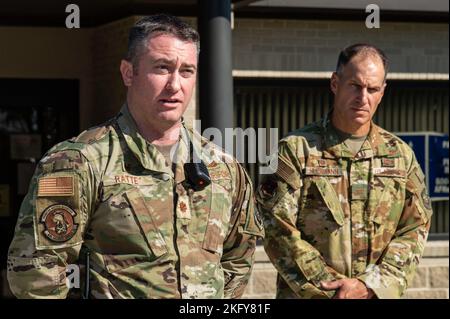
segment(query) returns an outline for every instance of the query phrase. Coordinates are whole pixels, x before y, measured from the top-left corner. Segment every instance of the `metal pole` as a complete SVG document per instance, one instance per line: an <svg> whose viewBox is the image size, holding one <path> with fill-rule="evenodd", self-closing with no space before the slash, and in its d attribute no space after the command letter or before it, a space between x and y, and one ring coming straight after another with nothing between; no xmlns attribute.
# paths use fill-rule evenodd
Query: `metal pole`
<svg viewBox="0 0 450 319"><path fill-rule="evenodd" d="M224 137L225 128L229 128L233 127L233 93L232 62L231 23L231 5L230 0L198 0L199 18L199 30L201 41L199 63L199 112L202 130L211 127L218 128Z"/></svg>

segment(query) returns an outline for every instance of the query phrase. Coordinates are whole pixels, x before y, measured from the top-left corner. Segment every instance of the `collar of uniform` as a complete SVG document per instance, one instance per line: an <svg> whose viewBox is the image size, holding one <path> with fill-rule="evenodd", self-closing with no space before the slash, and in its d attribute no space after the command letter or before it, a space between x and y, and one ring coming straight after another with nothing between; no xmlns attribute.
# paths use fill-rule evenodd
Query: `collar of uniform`
<svg viewBox="0 0 450 319"><path fill-rule="evenodd" d="M182 128L180 134L180 142L177 151L175 162L175 179L176 183L180 183L185 180L184 163L188 160L192 160L192 156L190 148L190 143L192 143L193 149L195 152L204 163L209 163L210 159L206 158L208 152L204 152L204 147L208 142L195 130L190 127L186 126L182 119Z"/></svg>
<svg viewBox="0 0 450 319"><path fill-rule="evenodd" d="M175 180L177 184L183 182L185 179L184 167L184 163L189 159L189 135L182 119L182 125L180 133L180 141L177 150L176 156L174 160L175 165L174 176Z"/></svg>
<svg viewBox="0 0 450 319"><path fill-rule="evenodd" d="M336 131L332 129L331 122L331 117L332 109L322 121L323 143L323 158L353 158L354 156L350 149L342 142L340 137Z"/></svg>
<svg viewBox="0 0 450 319"><path fill-rule="evenodd" d="M125 103L122 107L117 120L119 127L123 134L126 143L129 149L139 161L144 168L152 171L163 172L173 176L172 170L166 166L164 156L152 145L145 140L139 132L135 121L129 111L127 104Z"/></svg>
<svg viewBox="0 0 450 319"><path fill-rule="evenodd" d="M323 156L326 158L338 158L345 157L358 159L369 158L374 156L381 157L400 157L400 151L398 148L397 143L393 142L389 134L388 134L373 122L371 122L371 127L368 135L359 152L355 156L345 144L341 142L339 136L331 128L331 117L332 109L323 120L322 123L322 129L324 133L324 145Z"/></svg>
<svg viewBox="0 0 450 319"><path fill-rule="evenodd" d="M393 139L392 135L387 132L372 122L371 125L371 129L369 133L368 137L362 148L363 149L366 143L370 143L370 146L374 153L374 156L383 157L401 157L401 152L398 146L398 143Z"/></svg>

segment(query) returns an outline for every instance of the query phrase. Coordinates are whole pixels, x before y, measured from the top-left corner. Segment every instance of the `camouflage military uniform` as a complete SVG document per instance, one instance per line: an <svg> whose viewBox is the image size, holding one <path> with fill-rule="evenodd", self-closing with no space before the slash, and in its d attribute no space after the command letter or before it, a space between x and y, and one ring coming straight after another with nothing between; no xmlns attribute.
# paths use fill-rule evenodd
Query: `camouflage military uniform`
<svg viewBox="0 0 450 319"><path fill-rule="evenodd" d="M241 296L250 276L256 239L263 234L262 224L255 220L251 183L241 166L230 157L208 143L212 151L208 156L197 150L208 168L212 183L201 191L194 191L187 186L182 162L177 163L174 170L167 166L163 155L152 145L146 142L137 131L134 121L125 106L119 115L104 125L84 132L76 138L59 144L52 148L40 162L20 211L14 238L9 249L8 264L8 279L12 292L19 298L65 298L69 293L65 282L67 265L79 263L83 279L85 252L90 251L91 298L235 298ZM189 153L188 140L194 133L183 126L177 156L186 159Z"/></svg>
<svg viewBox="0 0 450 319"><path fill-rule="evenodd" d="M330 122L327 118L292 133L280 142L277 172L264 180L259 187L256 195L258 208L263 216L266 235L265 240L265 249L279 273L277 287L277 298L330 298L336 292L321 290L320 280L329 281L346 278L358 278L374 291L378 298L399 298L411 280L423 251L430 225L431 208L424 182L424 176L411 149L398 138L372 123L369 135L356 155L352 154L344 143L340 143L334 130L330 130Z"/></svg>

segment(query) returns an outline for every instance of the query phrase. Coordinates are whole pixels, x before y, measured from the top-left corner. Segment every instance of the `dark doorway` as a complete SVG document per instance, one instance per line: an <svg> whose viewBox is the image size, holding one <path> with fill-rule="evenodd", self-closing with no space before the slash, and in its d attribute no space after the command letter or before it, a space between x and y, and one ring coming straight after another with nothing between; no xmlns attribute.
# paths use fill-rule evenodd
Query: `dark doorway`
<svg viewBox="0 0 450 319"><path fill-rule="evenodd" d="M7 251L12 238L19 209L22 201L28 189L28 186L36 165L47 150L57 143L76 135L79 129L79 81L64 79L0 79L0 235L0 267L1 271L0 282L2 288L1 296L7 295L7 288L5 272Z"/></svg>

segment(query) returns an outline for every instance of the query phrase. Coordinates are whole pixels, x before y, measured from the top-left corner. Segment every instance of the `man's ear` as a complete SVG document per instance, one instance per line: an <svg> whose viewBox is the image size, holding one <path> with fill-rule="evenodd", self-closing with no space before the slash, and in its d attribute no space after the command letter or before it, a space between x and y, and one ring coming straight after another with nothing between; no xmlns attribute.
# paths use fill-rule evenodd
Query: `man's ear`
<svg viewBox="0 0 450 319"><path fill-rule="evenodd" d="M386 80L383 84L381 91L381 96L383 96L385 91L385 89L387 85Z"/></svg>
<svg viewBox="0 0 450 319"><path fill-rule="evenodd" d="M128 87L131 86L133 77L133 67L132 63L126 60L122 59L121 62L120 66L120 70L122 77L122 78L124 85Z"/></svg>
<svg viewBox="0 0 450 319"><path fill-rule="evenodd" d="M330 88L333 93L336 94L337 90L337 88L339 80L338 74L335 72L333 72L330 82Z"/></svg>

